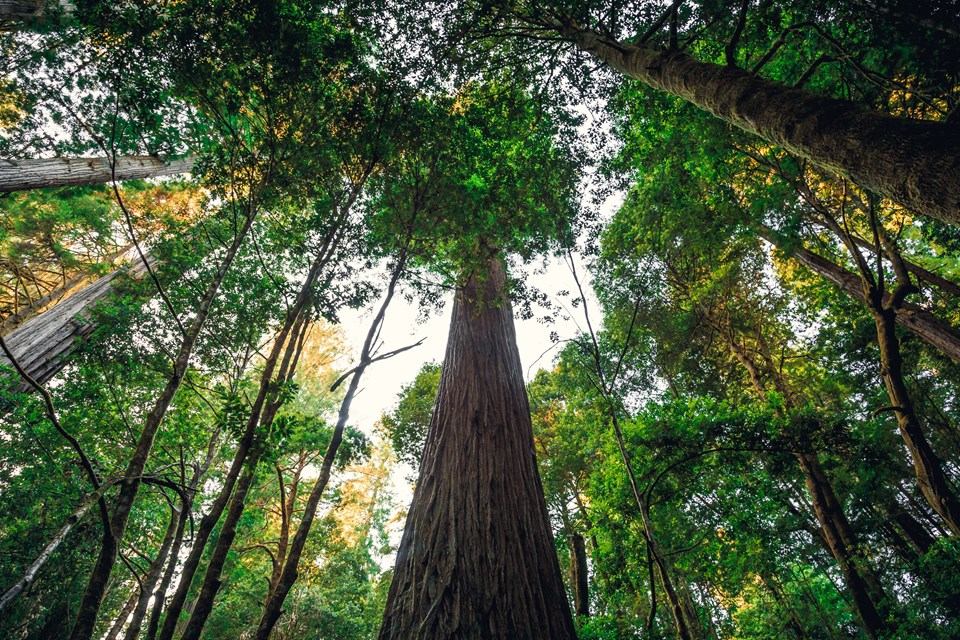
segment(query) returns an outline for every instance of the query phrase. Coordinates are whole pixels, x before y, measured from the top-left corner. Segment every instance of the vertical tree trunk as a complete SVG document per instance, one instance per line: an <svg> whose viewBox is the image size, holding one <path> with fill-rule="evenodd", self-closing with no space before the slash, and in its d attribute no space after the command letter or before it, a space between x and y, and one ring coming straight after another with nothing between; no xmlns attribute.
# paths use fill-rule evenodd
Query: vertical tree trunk
<svg viewBox="0 0 960 640"><path fill-rule="evenodd" d="M590 615L589 594L588 571L585 542L581 534L574 532L571 536L571 556L570 573L574 599L574 606L576 615L585 617Z"/></svg>
<svg viewBox="0 0 960 640"><path fill-rule="evenodd" d="M851 102L817 95L766 80L733 66L723 66L702 62L682 52L661 50L614 41L594 31L569 24L556 24L557 30L581 49L624 75L676 96L736 126L845 177L870 190L880 193L911 209L953 225L960 225L960 128L937 122L897 117L863 109Z"/></svg>
<svg viewBox="0 0 960 640"><path fill-rule="evenodd" d="M110 531L104 531L104 540L81 602L70 640L88 640L92 636L109 577L116 560L118 545L124 535L131 511L137 495L155 437L188 368L194 346L204 325L221 284L254 221L255 214L251 207L247 214L242 228L238 230L233 242L222 259L214 278L208 286L197 309L196 316L185 334L175 361L173 373L147 417L133 454L124 475L111 519Z"/></svg>
<svg viewBox="0 0 960 640"><path fill-rule="evenodd" d="M504 300L506 275L502 261L492 259L487 273L473 276L457 294L442 375L419 476L400 547L379 636L380 640L451 639L573 640L576 636L556 555L536 463L532 428L510 305Z"/></svg>
<svg viewBox="0 0 960 640"><path fill-rule="evenodd" d="M0 194L32 189L109 183L114 179L118 181L149 178L187 173L193 169L194 157L190 156L181 159L167 160L153 156L117 156L115 160L115 173L108 158L60 158L13 160L8 159L0 160Z"/></svg>

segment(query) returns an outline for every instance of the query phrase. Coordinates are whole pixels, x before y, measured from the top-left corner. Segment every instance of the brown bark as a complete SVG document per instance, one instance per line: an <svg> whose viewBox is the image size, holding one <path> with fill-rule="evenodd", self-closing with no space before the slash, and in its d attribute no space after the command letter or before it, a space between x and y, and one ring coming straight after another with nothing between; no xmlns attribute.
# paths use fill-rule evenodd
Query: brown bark
<svg viewBox="0 0 960 640"><path fill-rule="evenodd" d="M180 528L181 516L181 508L174 503L171 507L171 514L167 529L157 554L150 566L149 570L142 583L140 593L125 634L123 640L137 640L148 605L156 587L162 576L168 555L173 545L177 532Z"/></svg>
<svg viewBox="0 0 960 640"><path fill-rule="evenodd" d="M399 550L379 636L380 640L509 638L514 639L573 640L576 635L553 543L544 497L537 469L531 422L510 305L503 298L507 276L501 260L492 260L487 273L473 276L457 294L441 380L418 480Z"/></svg>
<svg viewBox="0 0 960 640"><path fill-rule="evenodd" d="M889 198L911 209L953 225L960 225L960 128L937 122L895 117L863 109L851 102L813 94L765 80L736 67L705 63L679 51L667 51L610 40L598 33L572 24L556 23L555 28L577 46L620 73L678 97L734 125Z"/></svg>
<svg viewBox="0 0 960 640"><path fill-rule="evenodd" d="M571 585L573 590L574 608L576 615L585 617L590 615L589 596L588 569L585 542L583 536L576 532L571 535L571 553L570 576Z"/></svg>
<svg viewBox="0 0 960 640"><path fill-rule="evenodd" d="M127 619L134 608L139 597L139 593L134 591L130 595L125 602L110 628L102 640L116 640L119 636Z"/></svg>
<svg viewBox="0 0 960 640"><path fill-rule="evenodd" d="M844 581L853 598L855 607L864 629L869 637L878 638L885 629L884 616L880 610L886 598L883 588L873 569L857 556L858 540L834 491L832 483L823 468L818 454L814 451L794 453L803 475L813 511L819 525L819 537L836 561L843 573ZM762 400L766 394L766 388L761 379L759 368L743 347L737 341L730 327L717 327L736 358L747 371L757 396ZM778 390L786 399L788 395L785 383L772 365L772 358L767 353L761 353Z"/></svg>
<svg viewBox="0 0 960 640"><path fill-rule="evenodd" d="M167 615L157 637L161 640L170 640L174 637L180 616L186 604L188 592L201 560L204 549L223 513L254 444L256 428L260 420L281 351L285 344L289 347L288 337L301 318L302 311L310 299L310 293L318 275L332 257L341 237L343 219L341 215L341 220L328 235L319 255L315 260L293 305L288 311L282 328L266 361L261 375L259 389L248 420L220 492L208 511L201 520L190 553L184 563L179 584L169 605Z"/></svg>
<svg viewBox="0 0 960 640"><path fill-rule="evenodd" d="M931 346L937 349L955 361L960 363L960 330L941 320L925 309L905 301L894 318L896 322ZM800 246L792 246L788 248L788 255L840 288L845 293L862 302L867 302L860 277L850 271L811 251ZM762 225L759 229L759 235L775 246L783 247L783 239L773 230ZM884 302L889 301L889 293L884 296Z"/></svg>
<svg viewBox="0 0 960 640"><path fill-rule="evenodd" d="M117 546L123 538L132 508L139 490L143 473L147 463L154 440L169 407L187 371L194 346L204 325L222 282L255 218L252 208L247 211L246 219L221 261L217 272L204 293L193 320L182 341L174 364L173 373L148 415L132 456L127 466L112 513L110 531L105 533L103 544L84 593L70 640L87 640L92 636L103 597L117 554Z"/></svg>
<svg viewBox="0 0 960 640"><path fill-rule="evenodd" d="M154 603L151 611L146 633L145 640L154 640L158 631L160 619L164 605L164 599L177 567L187 521L191 520L190 515L200 482L204 477L215 459L221 430L217 427L211 436L208 444L206 457L202 464L196 468L186 489L183 493L178 525L173 544L169 554L169 559L163 576L154 594Z"/></svg>
<svg viewBox="0 0 960 640"><path fill-rule="evenodd" d="M153 156L117 156L114 174L108 158L59 158L14 160L8 159L0 160L0 194L25 190L56 187L110 183L114 178L118 181L176 175L191 172L194 161L194 156L171 160L167 160Z"/></svg>
<svg viewBox="0 0 960 640"><path fill-rule="evenodd" d="M960 535L960 502L943 470L943 464L925 437L904 379L902 369L902 358L895 326L896 310L886 305L880 308L878 301L870 308L876 324L881 358L881 373L899 429L912 459L919 488L930 505L941 517L954 535Z"/></svg>

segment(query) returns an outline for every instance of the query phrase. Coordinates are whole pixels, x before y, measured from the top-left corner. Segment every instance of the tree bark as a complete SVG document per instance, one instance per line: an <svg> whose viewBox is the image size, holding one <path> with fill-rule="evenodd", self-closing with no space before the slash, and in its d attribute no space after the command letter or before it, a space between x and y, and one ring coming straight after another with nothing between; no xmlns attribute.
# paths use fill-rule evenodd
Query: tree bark
<svg viewBox="0 0 960 640"><path fill-rule="evenodd" d="M85 498L77 508L67 519L63 526L25 571L23 576L0 597L0 612L32 583L42 568L67 537L75 524L81 520L98 501L116 482L103 482L96 491Z"/></svg>
<svg viewBox="0 0 960 640"><path fill-rule="evenodd" d="M457 639L573 640L576 636L556 554L536 463L532 428L510 305L504 300L506 275L502 261L491 260L488 273L472 276L456 297L445 361L418 481L401 542L379 636L380 640Z"/></svg>
<svg viewBox="0 0 960 640"><path fill-rule="evenodd" d="M960 330L943 321L921 307L904 301L895 317L895 322L956 362L960 362ZM845 293L857 300L867 303L860 277L846 269L811 251L800 246L792 246L785 250L788 255L840 288ZM759 229L759 235L775 246L783 247L783 239L772 229L762 225ZM889 299L888 293L884 301Z"/></svg>
<svg viewBox="0 0 960 640"><path fill-rule="evenodd" d="M574 606L576 615L586 617L590 615L588 569L585 542L582 535L576 532L571 535L571 556L570 575L573 592Z"/></svg>
<svg viewBox="0 0 960 640"><path fill-rule="evenodd" d="M151 564L147 575L143 581L141 591L124 636L124 640L135 640L139 637L142 624L150 600L163 573L167 557L173 545L177 532L180 528L181 516L181 509L174 504L171 508L171 514L167 529L160 547L154 560Z"/></svg>
<svg viewBox="0 0 960 640"><path fill-rule="evenodd" d="M109 577L116 560L117 546L123 537L155 437L187 370L194 346L204 325L222 282L255 218L255 213L251 208L247 213L243 227L238 230L233 242L222 259L217 272L204 293L193 320L182 341L174 364L173 373L147 417L133 454L120 484L120 491L115 503L109 532L105 532L104 541L81 602L70 640L88 640L92 636Z"/></svg>
<svg viewBox="0 0 960 640"><path fill-rule="evenodd" d="M820 96L763 79L739 68L702 62L679 51L667 51L611 40L594 31L569 24L556 23L554 28L580 48L620 73L678 97L742 129L850 179L911 209L952 225L960 225L960 128L937 122L901 118L863 109L852 102Z"/></svg>
<svg viewBox="0 0 960 640"><path fill-rule="evenodd" d="M8 159L0 160L0 193L55 187L74 186L108 183L115 178L108 158L90 157L86 158L57 158L14 160ZM118 156L115 161L116 166L115 179L119 181L183 174L191 171L194 163L194 156L178 159L168 160L152 156Z"/></svg>
<svg viewBox="0 0 960 640"><path fill-rule="evenodd" d="M365 370L372 362L371 358L376 339L382 327L386 311L394 296L399 279L405 267L406 255L405 249L395 265L385 297L371 324L361 350L360 363L354 370L348 389L341 403L336 424L322 462L320 472L308 498L296 532L288 548L283 549L283 554L278 551L278 559L284 554L282 568L275 580L271 576L271 586L255 636L255 640L268 640L277 621L282 613L282 607L289 592L299 575L299 563L322 496L327 486L348 419L352 402L357 393L360 381Z"/></svg>
<svg viewBox="0 0 960 640"><path fill-rule="evenodd" d="M943 470L943 463L933 450L924 434L903 377L902 360L895 324L898 313L887 305L880 308L875 304L871 309L876 325L881 358L881 374L902 436L912 459L919 488L930 505L941 517L954 535L960 535L960 502Z"/></svg>
<svg viewBox="0 0 960 640"><path fill-rule="evenodd" d="M313 263L294 304L287 312L283 326L266 361L261 375L259 389L248 420L220 492L205 516L201 520L190 553L184 563L179 585L169 605L167 615L158 635L159 640L172 640L175 634L180 615L184 608L189 590L200 563L204 549L229 502L240 475L255 444L256 427L261 422L261 414L266 403L276 367L285 344L288 349L296 342L288 338L301 319L302 313L310 298L310 292L319 274L332 257L340 239L341 227L339 223L327 237L323 248Z"/></svg>
<svg viewBox="0 0 960 640"><path fill-rule="evenodd" d="M40 314L26 321L4 337L14 356L28 374L42 386L65 366L67 357L74 352L85 337L89 336L96 327L86 320L95 305L108 297L113 291L114 280L125 272L137 278L147 271L141 259L136 261L99 279ZM27 382L19 381L16 388L17 392L26 392L33 389ZM8 364L7 359L0 353L0 364Z"/></svg>

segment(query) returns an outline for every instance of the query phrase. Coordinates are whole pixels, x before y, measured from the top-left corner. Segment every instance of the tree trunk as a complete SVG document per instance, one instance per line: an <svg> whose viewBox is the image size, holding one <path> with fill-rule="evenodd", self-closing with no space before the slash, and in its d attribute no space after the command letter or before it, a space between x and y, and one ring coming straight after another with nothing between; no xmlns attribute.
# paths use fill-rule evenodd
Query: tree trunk
<svg viewBox="0 0 960 640"><path fill-rule="evenodd" d="M125 272L137 278L147 271L140 259L99 279L40 314L22 323L4 338L14 356L28 374L42 386L65 366L67 357L74 352L81 341L91 333L96 327L86 320L95 305L105 299L112 293L114 280ZM15 389L19 392L31 391L32 387L21 380ZM0 364L8 364L7 359L0 353Z"/></svg>
<svg viewBox="0 0 960 640"><path fill-rule="evenodd" d="M119 636L129 616L141 594L137 592L131 592L110 628L102 640L116 640Z"/></svg>
<svg viewBox="0 0 960 640"><path fill-rule="evenodd" d="M231 499L229 509L204 575L204 579L194 605L193 611L184 629L181 640L198 640L208 617L212 611L215 597L222 583L220 579L227 557L237 533L237 527L244 511L246 498L256 479L256 471L260 458L260 447L255 445L248 458L244 472L237 483Z"/></svg>
<svg viewBox="0 0 960 640"><path fill-rule="evenodd" d="M206 545L230 499L231 495L255 443L256 427L260 423L264 405L267 401L277 363L285 344L288 349L283 361L288 362L296 340L287 340L302 319L302 312L309 301L312 288L319 274L331 258L339 242L339 227L328 235L323 248L311 267L294 304L287 312L283 326L276 339L262 371L258 393L251 409L251 414L239 442L232 462L221 489L206 515L202 518L190 552L185 562L178 587L170 603L166 618L158 635L159 640L172 640L192 582L200 563Z"/></svg>
<svg viewBox="0 0 960 640"><path fill-rule="evenodd" d="M577 616L586 617L590 615L589 596L588 569L585 542L582 535L576 532L571 535L571 553L570 576L573 595L575 612Z"/></svg>
<svg viewBox="0 0 960 640"><path fill-rule="evenodd" d="M171 514L167 529L156 557L151 564L147 575L143 581L141 591L123 640L137 640L149 602L163 573L167 557L173 545L177 532L180 528L181 510L175 504L171 508Z"/></svg>
<svg viewBox="0 0 960 640"><path fill-rule="evenodd" d="M194 162L193 156L172 160L167 160L153 156L121 156L116 158L115 175L108 158L59 158L12 160L8 159L0 160L0 194L33 189L110 183L114 178L118 181L176 175L191 172Z"/></svg>
<svg viewBox="0 0 960 640"><path fill-rule="evenodd" d="M510 305L503 298L507 276L501 260L491 260L488 273L473 276L457 294L442 375L419 476L400 547L379 636L380 640L501 639L573 640L576 636L556 554L536 463L531 421Z"/></svg>
<svg viewBox="0 0 960 640"><path fill-rule="evenodd" d="M895 317L895 322L956 362L960 362L960 330L943 321L919 306L904 301ZM799 246L791 246L787 251L790 256L822 277L833 283L853 298L867 304L861 280L859 276L811 251ZM762 225L758 230L760 236L775 246L782 247L784 240L772 229ZM885 297L885 304L889 299L889 293Z"/></svg>
<svg viewBox="0 0 960 640"><path fill-rule="evenodd" d="M41 569L67 537L73 526L83 518L86 514L116 482L103 482L96 491L85 498L77 508L67 519L63 526L25 571L23 576L0 597L0 612L32 583Z"/></svg>
<svg viewBox="0 0 960 640"><path fill-rule="evenodd" d="M796 452L795 456L802 471L814 514L820 527L819 537L842 570L845 583L853 598L855 607L864 629L870 638L878 638L885 628L884 617L880 610L886 598L882 585L871 567L863 560L857 557L858 540L816 452ZM759 400L763 401L767 389L761 379L758 368L745 349L734 339L732 328L717 327L736 358L747 371ZM788 398L786 384L773 366L773 359L762 347L761 352L777 389L784 397Z"/></svg>
<svg viewBox="0 0 960 640"><path fill-rule="evenodd" d="M682 52L670 52L611 40L596 32L573 25L556 24L557 30L582 50L623 74L676 96L736 126L856 182L863 187L888 197L906 207L952 225L960 225L960 129L943 123L896 117L863 109L852 102L816 95L763 79L739 68L702 62Z"/></svg>
<svg viewBox="0 0 960 640"><path fill-rule="evenodd" d="M852 596L857 613L869 638L878 638L885 628L884 617L880 609L886 598L883 588L871 569L856 557L858 541L823 469L816 453L797 454L816 517L828 548L843 572L844 581Z"/></svg>
<svg viewBox="0 0 960 640"><path fill-rule="evenodd" d="M919 488L930 505L941 517L954 535L960 535L960 502L943 470L943 464L928 442L922 429L902 374L902 359L894 320L899 315L896 310L886 305L878 309L878 302L871 309L876 325L881 358L881 374L902 436L912 459Z"/></svg>
<svg viewBox="0 0 960 640"><path fill-rule="evenodd" d="M322 496L327 486L348 419L352 402L357 393L364 370L372 363L371 355L382 326L386 311L394 296L399 279L405 267L406 253L404 249L394 268L384 300L372 321L361 350L359 365L355 368L347 391L341 403L336 424L322 462L320 472L308 498L296 532L288 548L283 550L283 555L278 551L278 559L285 554L281 570L275 580L271 576L271 586L255 636L255 640L268 640L277 621L282 613L282 607L289 592L299 575L299 563Z"/></svg>
<svg viewBox="0 0 960 640"><path fill-rule="evenodd" d="M209 313L221 284L253 222L255 214L252 209L247 211L246 219L220 263L217 273L207 288L197 310L196 315L182 340L174 365L173 373L147 417L133 454L125 472L115 504L109 532L104 532L104 541L81 602L70 640L88 640L92 636L103 597L117 554L117 546L123 537L156 434L188 368L193 349Z"/></svg>

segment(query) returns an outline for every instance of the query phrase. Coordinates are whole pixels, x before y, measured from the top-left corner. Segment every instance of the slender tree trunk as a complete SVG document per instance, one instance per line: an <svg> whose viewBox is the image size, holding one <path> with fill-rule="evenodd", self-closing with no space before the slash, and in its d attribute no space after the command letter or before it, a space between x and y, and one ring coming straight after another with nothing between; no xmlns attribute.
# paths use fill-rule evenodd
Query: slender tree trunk
<svg viewBox="0 0 960 640"><path fill-rule="evenodd" d="M225 520L208 564L201 587L194 604L193 611L184 629L181 640L198 640L208 617L212 611L215 597L222 583L220 579L228 555L237 532L237 527L244 511L247 496L256 479L256 472L261 452L260 446L256 443L248 457L244 472L237 483L232 496Z"/></svg>
<svg viewBox="0 0 960 640"><path fill-rule="evenodd" d="M189 555L185 561L178 587L169 605L167 615L158 636L159 640L170 640L174 637L181 613L187 601L187 595L200 563L206 545L230 499L231 495L255 443L256 426L260 423L264 405L267 400L276 367L285 343L288 350L284 360L288 360L295 341L288 338L302 318L302 313L310 298L310 294L317 277L332 257L341 237L341 230L338 225L327 237L325 245L311 267L294 304L288 311L283 326L265 363L257 396L251 409L251 413L220 492L206 515L202 518Z"/></svg>
<svg viewBox="0 0 960 640"><path fill-rule="evenodd" d="M139 637L142 624L150 600L164 571L168 555L173 545L177 532L180 528L181 516L181 508L174 505L171 509L171 516L160 548L143 582L140 594L124 636L124 640L135 640Z"/></svg>
<svg viewBox="0 0 960 640"><path fill-rule="evenodd" d="M360 354L360 362L352 374L349 386L339 409L338 418L320 468L320 472L308 498L296 532L285 554L281 570L274 586L272 578L270 591L255 636L255 640L267 640L282 612L282 607L289 592L299 575L299 563L322 496L327 486L349 416L351 406L364 371L371 363L371 353L383 323L386 311L394 296L399 279L405 267L406 253L404 249L396 264L383 302L371 323Z"/></svg>
<svg viewBox="0 0 960 640"><path fill-rule="evenodd" d="M149 616L145 640L155 640L164 606L164 598L175 573L179 558L179 553L183 542L186 525L192 505L193 498L191 493L190 499L182 503L179 516L179 520L173 543L167 561L167 565L159 584L154 593L154 602Z"/></svg>
<svg viewBox="0 0 960 640"><path fill-rule="evenodd" d="M134 608L139 597L142 592L132 592L125 602L103 640L116 640L119 636L131 612Z"/></svg>
<svg viewBox="0 0 960 640"><path fill-rule="evenodd" d="M53 187L76 186L109 183L115 178L108 158L48 158L50 159L0 160L0 193ZM153 156L118 156L115 161L116 167L115 177L117 181L183 174L192 171L194 157L190 156L181 159L167 160Z"/></svg>
<svg viewBox="0 0 960 640"><path fill-rule="evenodd" d="M585 541L581 534L574 532L571 536L571 554L570 577L573 594L575 612L577 616L586 617L590 615L588 570Z"/></svg>
<svg viewBox="0 0 960 640"><path fill-rule="evenodd" d="M92 636L103 597L117 554L117 546L123 537L156 434L188 368L193 349L206 320L221 284L253 222L255 214L252 209L247 211L246 220L222 260L197 309L196 315L185 335L174 363L173 373L147 417L132 457L128 464L112 514L110 532L105 532L104 541L81 602L71 640L87 640Z"/></svg>
<svg viewBox="0 0 960 640"><path fill-rule="evenodd" d="M886 628L881 608L886 599L882 585L870 566L857 557L858 540L816 452L795 453L804 478L813 511L820 526L820 538L843 572L844 581L853 598L855 607L864 629L870 638L878 638ZM729 328L725 331L722 327L718 330L723 334L730 349L749 375L756 394L762 400L766 394L766 389L757 366L741 344L737 342ZM773 362L768 353L761 351L778 391L787 398L787 390L784 382L772 367Z"/></svg>
<svg viewBox="0 0 960 640"><path fill-rule="evenodd" d="M895 324L897 312L888 306L877 303L870 307L876 324L882 366L881 374L902 436L912 459L919 488L930 505L941 517L954 535L960 535L960 502L943 470L943 463L934 452L923 432L903 377L902 360Z"/></svg>
<svg viewBox="0 0 960 640"><path fill-rule="evenodd" d="M611 40L596 32L573 25L555 25L559 32L582 49L620 73L672 94L740 128L848 178L911 209L953 225L960 225L960 128L937 122L902 118L863 109L851 102L817 95L768 81L734 66L723 66L702 62L680 51L665 51Z"/></svg>
<svg viewBox="0 0 960 640"><path fill-rule="evenodd" d="M62 527L25 571L22 577L7 590L0 599L0 612L8 605L34 581L38 573L67 537L71 530L116 482L104 482L96 491L85 498L77 508L67 519Z"/></svg>
<svg viewBox="0 0 960 640"><path fill-rule="evenodd" d="M813 508L828 548L843 572L844 581L852 596L857 613L868 636L872 638L880 637L885 628L884 617L880 609L886 598L883 588L871 569L856 557L857 539L825 473L816 452L797 455L802 470Z"/></svg>
<svg viewBox="0 0 960 640"><path fill-rule="evenodd" d="M379 636L380 640L511 638L515 640L573 640L576 636L554 546L536 462L530 417L510 305L502 300L507 276L501 260L492 260L487 273L473 276L457 294L442 375L419 476L400 547Z"/></svg>
<svg viewBox="0 0 960 640"><path fill-rule="evenodd" d="M894 318L895 322L956 362L960 362L960 331L919 306L904 302ZM807 249L797 246L788 248L788 255L824 278L833 283L851 297L868 305L860 277L846 269ZM762 226L758 229L760 236L775 246L782 247L783 239L769 227ZM889 293L884 297L884 304L889 303Z"/></svg>

